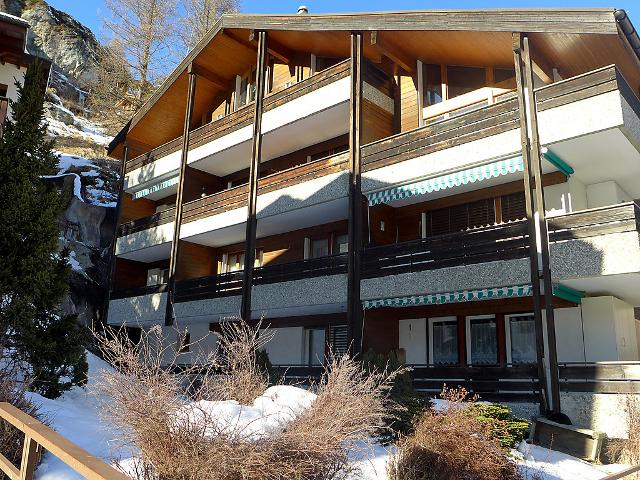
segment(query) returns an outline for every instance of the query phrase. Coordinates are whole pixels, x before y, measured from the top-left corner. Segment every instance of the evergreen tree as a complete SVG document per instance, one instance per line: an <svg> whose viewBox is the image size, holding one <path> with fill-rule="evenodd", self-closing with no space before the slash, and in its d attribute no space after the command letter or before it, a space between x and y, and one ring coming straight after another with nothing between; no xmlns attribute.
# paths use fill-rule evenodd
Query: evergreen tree
<svg viewBox="0 0 640 480"><path fill-rule="evenodd" d="M58 252L58 230L57 217L63 210L68 200L63 193L45 183L41 176L55 174L58 159L53 152L53 142L46 140L46 124L44 120L45 80L40 64L34 63L26 71L23 87L17 82L19 101L9 103L13 117L5 123L4 133L0 141L0 171L4 175L0 185L0 223L2 230L0 237L0 356L9 352L10 360L22 363L33 379L33 388L43 394L54 398L73 385L84 382L87 366L83 345L86 339L85 329L78 324L75 316L62 316L59 311L59 305L67 290L70 270L67 251Z"/></svg>

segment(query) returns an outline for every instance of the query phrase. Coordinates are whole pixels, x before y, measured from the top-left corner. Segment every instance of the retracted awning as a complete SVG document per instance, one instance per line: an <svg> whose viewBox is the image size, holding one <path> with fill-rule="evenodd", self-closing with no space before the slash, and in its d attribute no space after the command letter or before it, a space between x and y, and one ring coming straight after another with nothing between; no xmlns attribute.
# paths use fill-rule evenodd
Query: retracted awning
<svg viewBox="0 0 640 480"><path fill-rule="evenodd" d="M158 191L168 188L177 184L179 180L177 176L152 186L134 193L133 195L133 199L137 199L148 196Z"/></svg>
<svg viewBox="0 0 640 480"><path fill-rule="evenodd" d="M523 156L518 156L512 158L499 160L494 162L431 178L405 185L392 187L387 189L367 194L369 206L395 201L419 195L423 195L442 190L457 187L498 177L524 171ZM567 177L574 173L574 169L552 151L545 147L542 151L542 156Z"/></svg>
<svg viewBox="0 0 640 480"><path fill-rule="evenodd" d="M425 305L434 305L498 299L528 297L533 295L533 289L531 285L519 285L515 286L509 286L456 291L443 293L398 297L370 300L366 300L362 302L364 310L368 309L388 307L396 308L401 307ZM554 284L553 291L554 296L579 304L585 294L560 284Z"/></svg>
<svg viewBox="0 0 640 480"><path fill-rule="evenodd" d="M489 179L518 172L524 171L522 156L500 160L487 164L423 180L406 185L398 186L368 194L369 205L372 206L382 203L386 203L418 195L422 195Z"/></svg>

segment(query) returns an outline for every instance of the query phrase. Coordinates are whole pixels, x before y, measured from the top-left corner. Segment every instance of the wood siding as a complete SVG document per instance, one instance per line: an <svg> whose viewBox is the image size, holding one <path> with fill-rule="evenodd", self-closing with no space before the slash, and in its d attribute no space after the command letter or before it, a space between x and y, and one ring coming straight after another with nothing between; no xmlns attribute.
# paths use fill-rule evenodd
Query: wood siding
<svg viewBox="0 0 640 480"><path fill-rule="evenodd" d="M418 128L418 110L417 87L417 81L414 77L405 75L399 75L397 78L397 82L399 87L400 101L400 132L406 132Z"/></svg>
<svg viewBox="0 0 640 480"><path fill-rule="evenodd" d="M176 280L179 281L190 278L195 278L210 275L216 266L217 262L214 248L209 247L181 240L181 245L179 251L179 259L176 274Z"/></svg>

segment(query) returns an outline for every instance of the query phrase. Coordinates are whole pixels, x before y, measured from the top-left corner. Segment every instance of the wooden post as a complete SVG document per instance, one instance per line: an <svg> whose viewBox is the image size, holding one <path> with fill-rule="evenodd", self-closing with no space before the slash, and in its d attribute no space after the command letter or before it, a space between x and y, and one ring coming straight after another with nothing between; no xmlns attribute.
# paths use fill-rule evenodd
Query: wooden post
<svg viewBox="0 0 640 480"><path fill-rule="evenodd" d="M37 444L26 432L24 436L23 449L20 470L20 480L33 480L35 470L37 461L38 448Z"/></svg>
<svg viewBox="0 0 640 480"><path fill-rule="evenodd" d="M110 272L105 290L104 304L102 310L102 323L106 325L108 318L108 314L110 299L112 292L116 261L116 250L118 237L118 233L124 193L125 178L126 164L128 160L129 149L125 136L123 157L120 169L120 181L118 194L118 198L115 211L115 219L113 237L109 261L109 272Z"/></svg>
<svg viewBox="0 0 640 480"><path fill-rule="evenodd" d="M530 123L530 147L531 151L530 160L535 183L534 185L536 198L536 229L540 243L541 265L547 329L547 341L549 372L551 413L560 413L559 374L558 370L556 338L553 301L553 288L550 263L549 241L546 217L546 209L544 192L542 180L542 162L538 128L537 111L534 87L532 62L530 53L529 38L525 34L522 44L522 60L524 64L525 79L528 103L528 115Z"/></svg>
<svg viewBox="0 0 640 480"><path fill-rule="evenodd" d="M175 299L175 279L179 255L180 231L182 219L183 205L183 196L186 170L188 155L190 131L196 88L196 84L197 76L192 62L187 69L188 77L188 85L187 104L186 108L183 132L183 141L179 174L179 178L176 197L176 207L174 223L174 233L171 248L168 283L167 288L167 298L165 320L165 325L169 326L174 324L175 320L174 297Z"/></svg>
<svg viewBox="0 0 640 480"><path fill-rule="evenodd" d="M263 104L265 88L266 70L267 33L263 31L257 32L258 42L256 76L256 93L254 113L252 155L249 179L248 214L246 225L246 237L245 262L243 275L241 313L241 318L246 321L251 321L251 302L253 274L256 251L257 221L256 215L257 209L258 181L260 170L262 143L262 124Z"/></svg>
<svg viewBox="0 0 640 480"><path fill-rule="evenodd" d="M541 300L540 279L539 272L534 209L533 200L534 194L531 173L531 166L528 119L526 108L526 102L523 79L522 36L518 33L513 33L513 45L519 113L519 117L521 140L521 147L524 170L524 182L525 204L528 228L530 269L530 275L532 286L537 358L538 375L540 384L541 392L544 392L540 401L540 412L545 413L548 409L548 402L547 385L544 364L544 344Z"/></svg>
<svg viewBox="0 0 640 480"><path fill-rule="evenodd" d="M363 36L361 32L351 33L351 88L350 111L350 135L349 139L350 155L350 176L348 229L349 237L348 274L348 299L347 312L349 328L349 337L354 355L361 354L363 333L362 308L360 293L360 272L363 220L361 182L361 143L362 125L363 53Z"/></svg>

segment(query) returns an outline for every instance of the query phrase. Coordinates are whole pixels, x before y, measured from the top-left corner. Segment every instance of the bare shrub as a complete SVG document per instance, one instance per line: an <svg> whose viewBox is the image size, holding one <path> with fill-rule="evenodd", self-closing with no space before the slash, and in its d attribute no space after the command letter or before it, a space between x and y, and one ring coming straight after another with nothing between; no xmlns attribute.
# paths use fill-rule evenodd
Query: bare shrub
<svg viewBox="0 0 640 480"><path fill-rule="evenodd" d="M640 465L640 396L628 394L624 400L624 411L627 435L629 437L623 441L611 442L607 449L607 456L617 462L632 465ZM629 476L628 478L640 479L640 473L636 473Z"/></svg>
<svg viewBox="0 0 640 480"><path fill-rule="evenodd" d="M135 466L136 477L145 480L189 480L193 479L230 480L252 479L263 480L303 479L316 480L344 478L348 471L347 459L353 450L363 448L383 425L388 407L388 394L395 372L365 373L359 363L347 356L331 359L319 384L315 386L317 397L310 407L302 411L291 411L288 422L266 430L253 428L260 419L247 423L239 420L237 413L220 417L215 408L234 408L234 403L224 402L232 399L249 406L268 387L267 374L258 367L255 355L270 335L239 321L223 325L216 353L197 362L198 366L176 370L178 353L161 338L159 331L144 334L139 344L135 345L117 332L97 338L106 357L120 371L106 374L98 389L105 399L103 410L106 420L118 427L122 433L121 446L138 452L139 460ZM162 368L169 356L169 368Z"/></svg>
<svg viewBox="0 0 640 480"><path fill-rule="evenodd" d="M500 479L513 480L521 478L515 465L501 448L499 441L495 439L496 425L485 422L466 411L466 407L469 403L468 393L463 389L449 389L445 388L441 396L448 402L443 410L428 410L416 421L414 434L401 438L397 445L397 451L391 458L389 466L389 479L394 480L489 480ZM472 397L471 402L477 400Z"/></svg>

